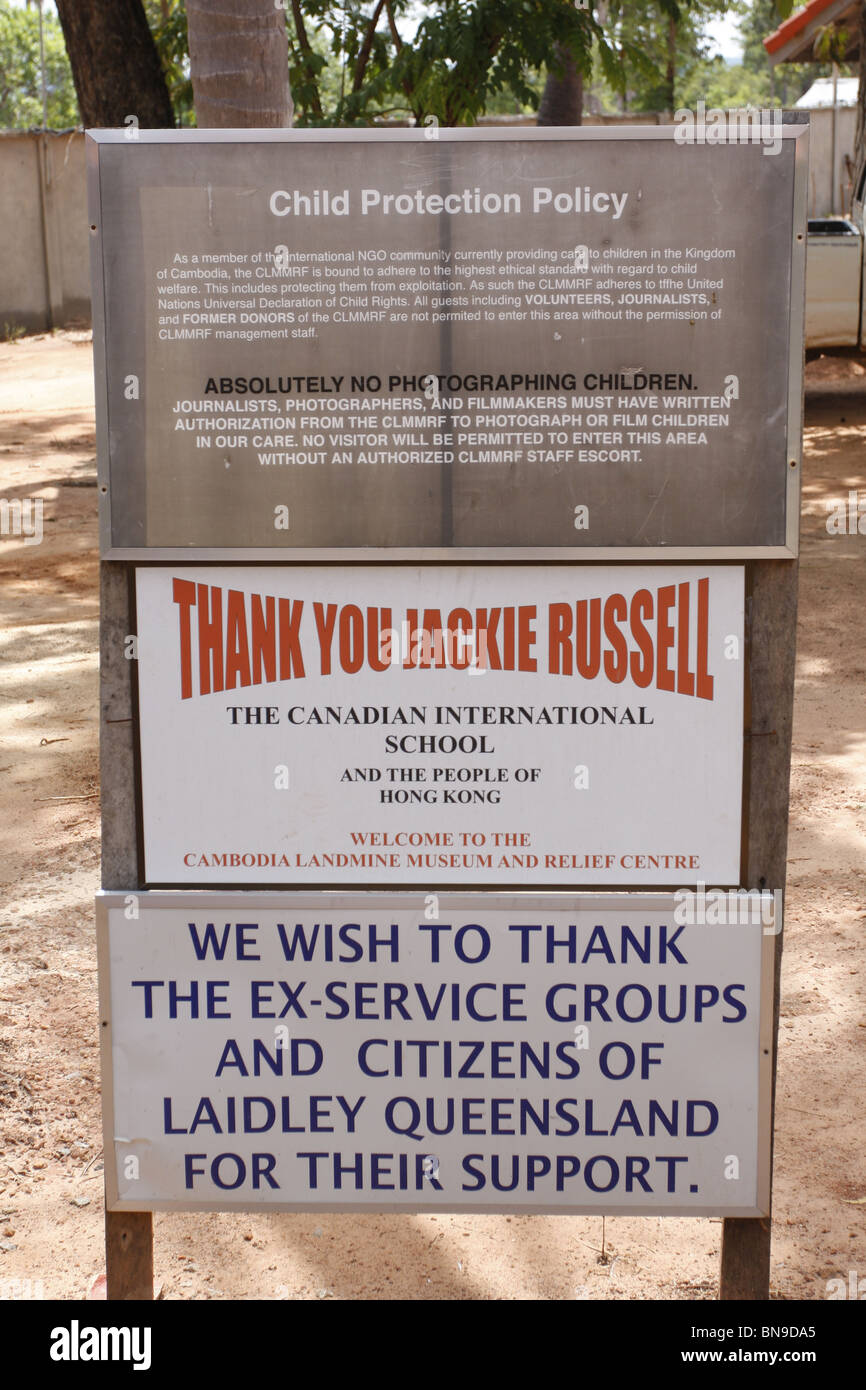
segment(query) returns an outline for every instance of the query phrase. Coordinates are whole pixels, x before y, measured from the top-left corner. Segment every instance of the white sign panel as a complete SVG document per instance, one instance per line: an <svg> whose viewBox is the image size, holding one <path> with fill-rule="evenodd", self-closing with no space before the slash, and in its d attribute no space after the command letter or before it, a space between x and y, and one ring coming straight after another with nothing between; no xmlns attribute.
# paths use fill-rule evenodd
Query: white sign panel
<svg viewBox="0 0 866 1390"><path fill-rule="evenodd" d="M757 915L733 914L743 925L701 925L704 913L674 897L464 896L114 894L99 901L108 1201L111 1208L456 1210L758 1215L767 1211L768 1187L772 934Z"/></svg>
<svg viewBox="0 0 866 1390"><path fill-rule="evenodd" d="M563 566L138 567L136 571L141 771L146 882L151 885L371 885L670 886L691 882L736 883L739 879L743 700L743 570L741 566Z"/></svg>

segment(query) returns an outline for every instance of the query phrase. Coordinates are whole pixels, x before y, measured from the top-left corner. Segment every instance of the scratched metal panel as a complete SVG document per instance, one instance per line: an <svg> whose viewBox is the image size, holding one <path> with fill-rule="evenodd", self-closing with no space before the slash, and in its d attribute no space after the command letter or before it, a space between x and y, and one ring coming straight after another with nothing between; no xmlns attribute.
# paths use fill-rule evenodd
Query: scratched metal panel
<svg viewBox="0 0 866 1390"><path fill-rule="evenodd" d="M803 130L787 126L774 154L765 144L679 145L670 129L564 132L415 132L181 132L100 133L90 141L94 232L104 555L170 548L261 549L287 558L409 547L430 556L455 549L593 558L616 546L654 557L676 548L740 555L796 552L796 517L802 305L795 180L806 144ZM432 374L442 379L432 400L417 383ZM278 273L268 259L280 245L288 261Z"/></svg>

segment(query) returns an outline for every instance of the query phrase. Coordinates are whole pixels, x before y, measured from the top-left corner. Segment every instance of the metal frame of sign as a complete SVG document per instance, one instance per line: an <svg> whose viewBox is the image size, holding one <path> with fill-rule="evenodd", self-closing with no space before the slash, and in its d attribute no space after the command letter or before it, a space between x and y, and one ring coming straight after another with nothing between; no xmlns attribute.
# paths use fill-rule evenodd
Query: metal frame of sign
<svg viewBox="0 0 866 1390"><path fill-rule="evenodd" d="M130 565L123 563L250 563L555 562L562 564L593 562L745 561L748 611L741 886L784 886L795 630L803 384L803 316L806 258L805 198L808 175L808 125L795 118L789 125L767 127L767 134L795 141L793 188L794 217L790 289L792 312L788 339L786 428L788 437L784 544L768 546L464 547L111 547L109 502L109 444L105 284L102 265L99 146L125 144L132 136L127 130L87 132L87 174L90 205L102 589L101 651L102 890L97 901L104 1125L108 1153L113 1132L110 989L107 967L108 907L124 907L130 896L176 908L195 902L252 907L286 903L418 903L419 890L300 891L220 890L142 891L141 829L136 794L136 685L124 637L135 630ZM762 952L759 1081L760 1212L725 1210L722 1237L721 1298L766 1298L769 1286L771 1222L753 1218L768 1212L772 1172L773 1076L775 1065L781 936L764 935ZM106 1230L109 1298L153 1297L152 1202L116 1204L116 1182L108 1164ZM348 131L314 130L137 131L134 138L144 144L184 144L410 142L430 139L430 131L369 129ZM658 909L671 900L671 893L635 887L623 892L439 891L440 900L477 907L548 901L561 907L591 902ZM440 141L673 140L675 127L437 130ZM388 1209L413 1212L424 1209L413 1203ZM701 1215L701 1211L667 1209L664 1214ZM541 1208L512 1206L507 1209L540 1213ZM312 1211L308 1203L288 1210Z"/></svg>
<svg viewBox="0 0 866 1390"><path fill-rule="evenodd" d="M255 910L315 909L356 910L361 900L366 908L418 908L419 893L389 893L367 890L360 893L165 892L99 891L96 901L104 1144L107 1212L127 1212L165 1210L213 1211L360 1212L414 1213L458 1210L463 1213L493 1214L504 1211L537 1215L595 1214L641 1216L723 1216L727 1219L763 1217L769 1212L771 1170L775 932L753 926L741 930L762 930L759 1043L755 1064L758 1069L757 1160L757 1207L626 1205L605 1201L594 1204L523 1204L505 1199L498 1205L462 1203L457 1207L420 1201L397 1203L315 1201L235 1204L183 1200L147 1201L119 1200L113 1157L115 1149L114 1090L109 928L109 909L124 909L132 901L141 906L172 909ZM630 912L672 910L675 899L672 893L440 893L440 911L577 910L613 911L620 907Z"/></svg>
<svg viewBox="0 0 866 1390"><path fill-rule="evenodd" d="M129 130L87 131L87 174L91 224L91 255L101 549L103 560L184 560L194 555L196 562L302 561L307 562L457 560L475 561L532 560L580 561L777 559L792 558L798 555L803 393L803 343L806 252L805 215L808 172L808 125L790 124L766 128L783 140L796 142L794 177L794 238L791 251L791 320L789 333L787 417L788 461L785 494L785 543L780 545L562 546L465 547L451 546L386 548L377 546L315 547L129 547L112 545L109 493L109 424L105 295L99 226L101 202L99 146L129 144ZM194 142L224 144L309 142L315 144L381 142L428 143L429 129L375 129L349 130L137 130L134 137L139 144L173 145ZM441 142L564 141L673 141L678 130L675 126L629 126L625 127L437 129L435 138Z"/></svg>

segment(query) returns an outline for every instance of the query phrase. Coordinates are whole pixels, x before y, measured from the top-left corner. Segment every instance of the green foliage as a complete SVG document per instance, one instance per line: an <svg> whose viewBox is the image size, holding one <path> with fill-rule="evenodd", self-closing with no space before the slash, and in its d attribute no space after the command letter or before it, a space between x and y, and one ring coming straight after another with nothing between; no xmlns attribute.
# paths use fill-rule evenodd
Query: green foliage
<svg viewBox="0 0 866 1390"><path fill-rule="evenodd" d="M679 5L680 19L676 22L674 108L695 108L699 99L709 108L792 107L816 77L830 73L830 67L819 63L770 65L763 41L793 8L786 0L737 0L730 4L700 2L686 6L684 2ZM671 57L671 7L660 0L635 5L622 0L610 6L609 34L622 47L628 78L625 100L609 85L594 83L589 96L599 99L603 110L627 110L635 113L669 109L670 101L668 65ZM706 21L721 12L738 14L743 46L743 63L731 65L718 55L712 56L704 33Z"/></svg>
<svg viewBox="0 0 866 1390"><path fill-rule="evenodd" d="M752 71L741 65L729 65L719 57L695 65L682 85L680 91L680 102L682 107L694 110L699 100L703 101L708 109L728 109L759 108L766 109L778 103L773 100L766 75Z"/></svg>
<svg viewBox="0 0 866 1390"><path fill-rule="evenodd" d="M739 28L743 39L743 68L756 79L755 95L752 100L752 105L792 107L817 77L831 75L831 66L825 63L781 64L771 67L763 41L779 24L781 16L778 0L752 0L745 8Z"/></svg>
<svg viewBox="0 0 866 1390"><path fill-rule="evenodd" d="M353 124L388 115L414 118L419 123L432 116L445 126L471 123L491 105L535 109L539 99L539 73L557 44L568 50L586 75L596 63L612 83L622 83L622 60L591 11L579 9L569 0L439 0L426 6L419 23L411 0L347 0L342 10L328 0L307 0L287 14L290 30L291 74L297 124ZM342 76L338 90L325 80L335 62Z"/></svg>
<svg viewBox="0 0 866 1390"><path fill-rule="evenodd" d="M0 129L26 129L42 126L43 115L41 85L38 12L34 9L23 9L0 0ZM79 124L78 107L72 75L59 22L54 15L45 12L43 19L48 127L56 130Z"/></svg>
<svg viewBox="0 0 866 1390"><path fill-rule="evenodd" d="M672 110L681 105L683 85L708 58L709 51L703 32L705 21L739 7L719 0L651 0L638 4L628 0L610 0L606 32L621 54L626 74L625 90L609 83L593 90L605 110L618 109L636 113Z"/></svg>
<svg viewBox="0 0 866 1390"><path fill-rule="evenodd" d="M761 41L791 12L793 0L593 0L590 9L578 9L572 0L410 0L282 0L288 36L290 80L297 126L352 126L389 118L439 121L443 125L471 124L483 113L531 112L537 108L554 51L568 51L583 75L586 95L599 99L603 110L654 111L705 101L708 107L792 105L814 78L830 68L816 64L770 66ZM194 124L184 0L145 0L146 14L158 48L179 124ZM740 15L745 54L742 65L729 65L711 56L703 31L709 18L733 11ZM0 22L35 25L35 15L0 1ZM74 112L74 89L62 54L67 87ZM8 68L0 77L0 120L5 82L10 81ZM0 28L0 51L13 49ZM828 54L839 38L825 38ZM47 19L59 41L59 25ZM38 104L34 115L23 124L39 121ZM38 40L35 89L38 93Z"/></svg>

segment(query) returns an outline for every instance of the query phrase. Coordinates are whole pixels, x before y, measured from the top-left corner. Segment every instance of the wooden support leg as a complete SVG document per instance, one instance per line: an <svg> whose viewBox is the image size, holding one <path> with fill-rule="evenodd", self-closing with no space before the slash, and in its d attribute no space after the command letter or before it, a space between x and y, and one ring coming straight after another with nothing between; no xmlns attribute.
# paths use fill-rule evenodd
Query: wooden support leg
<svg viewBox="0 0 866 1390"><path fill-rule="evenodd" d="M723 1223L720 1281L720 1299L735 1301L755 1300L766 1301L769 1296L771 1227L771 1218L726 1218Z"/></svg>
<svg viewBox="0 0 866 1390"><path fill-rule="evenodd" d="M102 888L128 892L140 884L136 839L134 785L134 745L131 670L133 663L124 658L124 637L133 630L131 624L128 567L124 564L105 562L101 563L101 708ZM105 1212L107 1294L108 1300L153 1300L153 1225L151 1212ZM107 1140L106 1165L114 1151Z"/></svg>
<svg viewBox="0 0 866 1390"><path fill-rule="evenodd" d="M746 776L747 782L744 886L753 890L785 887L796 634L798 562L758 561L747 566L747 635L749 655ZM723 1224L720 1282L720 1300L768 1300L770 1273L771 1216L760 1218L727 1218ZM778 1030L782 933L775 938L773 1036L777 1040ZM771 1165L776 1073L776 1048L774 1044L771 1114Z"/></svg>
<svg viewBox="0 0 866 1390"><path fill-rule="evenodd" d="M106 1250L107 1296L109 1300L121 1301L140 1300L153 1301L153 1224L151 1211L136 1212L106 1212Z"/></svg>

